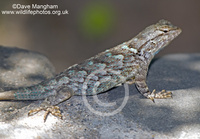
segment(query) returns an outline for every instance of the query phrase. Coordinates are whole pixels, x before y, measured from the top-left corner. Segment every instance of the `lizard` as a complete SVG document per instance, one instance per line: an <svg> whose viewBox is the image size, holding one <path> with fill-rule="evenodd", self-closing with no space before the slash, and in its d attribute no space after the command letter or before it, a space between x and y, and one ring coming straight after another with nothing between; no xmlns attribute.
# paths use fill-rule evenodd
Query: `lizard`
<svg viewBox="0 0 200 139"><path fill-rule="evenodd" d="M106 91L120 84L126 83L131 84L135 83L136 87L141 94L154 102L154 99L163 99L172 97L172 92L168 92L164 90L156 93L155 90L151 91L149 89L146 82L146 78L150 62L158 52L166 46L175 38L181 33L181 29L171 24L169 21L162 19L158 23L148 26L135 37L128 41L114 47L106 50L78 64L73 65L66 69L62 72L54 77L41 82L41 83L32 86L26 87L22 87L15 90L5 91L0 93L0 100L44 100L40 107L29 111L27 115L32 115L42 110L45 110L44 121L45 121L49 113L62 119L62 115L58 104L62 103L70 98L75 95L95 95ZM99 71L95 74L88 80L88 76L95 72L95 71ZM82 93L84 87L85 93ZM83 83L87 81L87 85ZM95 86L96 90L94 91Z"/></svg>

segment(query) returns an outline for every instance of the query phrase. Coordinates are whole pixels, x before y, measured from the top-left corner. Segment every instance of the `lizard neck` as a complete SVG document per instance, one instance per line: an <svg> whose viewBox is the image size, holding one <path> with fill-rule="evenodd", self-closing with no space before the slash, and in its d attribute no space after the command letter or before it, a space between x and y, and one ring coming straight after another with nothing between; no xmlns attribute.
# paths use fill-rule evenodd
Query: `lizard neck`
<svg viewBox="0 0 200 139"><path fill-rule="evenodd" d="M154 57L155 56L151 54L153 53L147 52L143 52L141 53L140 51L136 57L139 59L140 63L142 63L146 65L148 67L150 63Z"/></svg>

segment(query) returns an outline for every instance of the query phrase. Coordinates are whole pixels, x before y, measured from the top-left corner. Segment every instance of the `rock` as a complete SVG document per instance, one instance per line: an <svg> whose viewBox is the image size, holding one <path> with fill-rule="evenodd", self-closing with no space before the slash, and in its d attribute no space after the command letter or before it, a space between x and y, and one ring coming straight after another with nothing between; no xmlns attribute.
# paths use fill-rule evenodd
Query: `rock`
<svg viewBox="0 0 200 139"><path fill-rule="evenodd" d="M55 74L55 69L53 65L51 63L44 55L34 52L22 49L16 48L6 47L0 46L0 91L4 91L21 87L30 86L38 83L48 78L52 78ZM1 112L10 112L23 107L31 103L33 101L1 101L0 104ZM5 118L9 119L14 116L9 115Z"/></svg>
<svg viewBox="0 0 200 139"><path fill-rule="evenodd" d="M31 138L107 138L155 138L153 139L168 138L178 139L181 138L200 138L200 100L200 54L175 54L173 55L168 55L158 59L153 60L150 66L147 82L151 90L155 89L158 91L165 89L173 92L173 99L169 99L155 100L155 104L150 100L144 98L137 90L134 85L124 86L117 87L106 92L98 95L96 97L88 96L85 98L82 96L75 96L59 105L62 111L63 116L63 120L57 118L51 115L49 115L45 123L43 121L44 112L40 112L28 118L27 113L29 110L39 106L38 100L30 105L14 111L9 112L9 114L13 115L15 114L14 118L1 120L0 125L0 133L3 137L12 138L20 138L24 137ZM125 107L120 107L123 103Z"/></svg>

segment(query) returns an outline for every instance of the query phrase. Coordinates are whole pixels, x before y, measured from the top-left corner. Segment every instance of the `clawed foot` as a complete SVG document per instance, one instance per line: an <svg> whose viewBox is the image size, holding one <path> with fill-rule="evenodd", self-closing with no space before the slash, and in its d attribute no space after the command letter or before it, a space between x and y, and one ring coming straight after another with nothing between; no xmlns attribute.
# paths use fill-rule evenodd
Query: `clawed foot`
<svg viewBox="0 0 200 139"><path fill-rule="evenodd" d="M42 110L46 111L44 117L44 122L45 122L48 115L50 113L53 115L58 117L62 119L62 117L60 109L58 106L42 106L36 109L32 110L31 109L28 113L28 116L34 115L35 114Z"/></svg>
<svg viewBox="0 0 200 139"><path fill-rule="evenodd" d="M172 92L167 92L164 90L160 91L162 92L155 93L155 89L146 97L152 100L154 103L154 99L161 99L172 98Z"/></svg>

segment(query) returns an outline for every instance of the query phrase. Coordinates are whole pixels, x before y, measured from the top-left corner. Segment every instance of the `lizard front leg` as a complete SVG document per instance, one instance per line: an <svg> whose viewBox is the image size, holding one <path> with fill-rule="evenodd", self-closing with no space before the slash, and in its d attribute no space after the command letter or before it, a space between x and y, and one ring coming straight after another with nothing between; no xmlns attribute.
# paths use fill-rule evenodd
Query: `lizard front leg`
<svg viewBox="0 0 200 139"><path fill-rule="evenodd" d="M148 70L146 69L145 71L144 69L140 71L139 72L135 77L135 84L140 93L147 98L151 99L154 103L154 99L160 99L171 98L172 96L172 92L167 92L164 90L163 90L159 92L155 93L155 88L152 92L150 91L149 90L149 89L146 83L146 78L147 72Z"/></svg>
<svg viewBox="0 0 200 139"><path fill-rule="evenodd" d="M63 87L61 88L60 88L56 90L56 94L51 96L47 97L40 106L39 108L32 110L30 110L28 114L29 116L35 114L40 111L42 110L46 111L44 117L44 121L46 121L46 119L49 113L62 119L63 116L62 115L60 109L57 105L68 99L73 96L73 93L71 89L67 87Z"/></svg>

